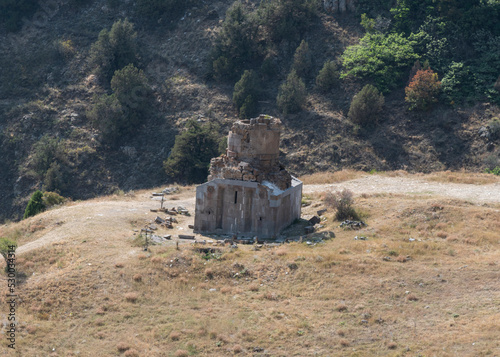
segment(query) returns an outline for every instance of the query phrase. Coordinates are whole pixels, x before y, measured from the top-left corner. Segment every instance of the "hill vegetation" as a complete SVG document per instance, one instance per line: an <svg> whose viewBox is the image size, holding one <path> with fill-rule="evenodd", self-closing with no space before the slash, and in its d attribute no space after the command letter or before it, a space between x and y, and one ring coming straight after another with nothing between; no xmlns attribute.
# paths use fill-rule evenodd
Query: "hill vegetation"
<svg viewBox="0 0 500 357"><path fill-rule="evenodd" d="M203 182L204 172L182 174L162 164L173 161L175 137L189 131L193 121L219 128L214 142L217 146L236 117L246 118L262 112L281 118L285 124L282 147L282 161L295 174L352 168L366 171L400 169L425 172L448 169L493 170L500 165L499 127L500 81L500 0L357 1L355 12L328 14L320 0L217 1L208 3L173 0L138 1L134 4L113 0L71 0L41 7L40 2L0 0L0 177L2 198L0 219L20 218L32 193L38 188L76 199L135 188L155 186L167 181ZM385 98L373 117L368 113L363 120L350 113L353 107L371 106L357 93L372 87ZM208 155L196 166L206 170Z"/></svg>

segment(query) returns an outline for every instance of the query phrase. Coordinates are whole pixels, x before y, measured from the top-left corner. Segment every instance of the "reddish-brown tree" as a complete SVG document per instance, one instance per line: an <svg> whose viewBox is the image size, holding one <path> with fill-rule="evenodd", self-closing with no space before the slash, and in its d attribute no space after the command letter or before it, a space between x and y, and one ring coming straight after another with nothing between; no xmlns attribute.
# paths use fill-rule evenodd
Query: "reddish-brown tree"
<svg viewBox="0 0 500 357"><path fill-rule="evenodd" d="M437 97L440 91L441 83L438 79L438 75L430 69L418 70L411 80L409 84L405 89L406 96L404 100L410 104L410 109L425 110L429 109L432 105L438 101Z"/></svg>

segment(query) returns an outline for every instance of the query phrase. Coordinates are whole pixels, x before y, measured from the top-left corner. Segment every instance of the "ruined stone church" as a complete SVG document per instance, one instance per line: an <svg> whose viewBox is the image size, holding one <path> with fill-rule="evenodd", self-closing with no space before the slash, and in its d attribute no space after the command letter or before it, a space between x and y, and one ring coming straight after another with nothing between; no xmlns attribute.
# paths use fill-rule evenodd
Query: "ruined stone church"
<svg viewBox="0 0 500 357"><path fill-rule="evenodd" d="M235 121L228 136L228 146L226 154L211 160L208 182L196 187L196 201L194 231L203 234L226 234L251 237L270 238L276 237L279 233L301 215L302 182L291 176L279 162L279 150L281 126L281 120L268 116L262 115L255 119Z"/></svg>

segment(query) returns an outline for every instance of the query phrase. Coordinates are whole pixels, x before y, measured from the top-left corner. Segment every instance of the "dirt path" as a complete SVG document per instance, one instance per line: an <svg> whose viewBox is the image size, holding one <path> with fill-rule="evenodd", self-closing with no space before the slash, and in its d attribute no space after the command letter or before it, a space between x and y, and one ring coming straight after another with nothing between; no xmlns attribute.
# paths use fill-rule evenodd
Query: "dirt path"
<svg viewBox="0 0 500 357"><path fill-rule="evenodd" d="M132 199L122 200L103 200L99 199L63 207L45 212L32 218L44 222L49 222L49 228L42 236L37 239L22 245L15 251L19 254L60 242L98 241L100 245L113 246L120 249L125 237L131 237L134 231L131 222L136 222L135 230L139 230L148 222L152 222L156 216L166 216L161 213L150 212L151 208L159 208L160 204L151 198L149 194L142 194ZM175 228L166 232L161 231L157 234L170 234L175 235L184 233L189 234L188 224L194 223L194 217L178 216L179 223ZM166 201L165 206L169 207L185 206L190 212L194 212L194 195L174 201Z"/></svg>
<svg viewBox="0 0 500 357"><path fill-rule="evenodd" d="M108 200L100 199L75 204L46 212L35 218L50 222L57 222L40 237L19 247L17 253L23 253L59 242L75 242L83 240L97 241L101 244L107 242L119 249L123 249L124 237L132 236L131 222L136 221L138 225L143 225L147 221L152 221L158 214L150 212L150 208L158 208L159 203L152 200L149 193L142 193L133 198L124 200L112 198ZM477 204L490 203L500 203L500 183L481 185L432 182L410 177L389 177L374 175L368 175L363 177L339 183L330 184L304 185L304 194L321 192L329 190L341 190L345 188L352 190L356 195L363 194L388 193L414 195L422 197L437 197L452 198L469 201ZM194 214L194 189L183 193L179 199L165 202L166 207L183 206ZM174 236L181 234L192 234L192 230L188 228L188 224L193 224L194 216L188 217L181 216L178 224L175 229L165 232ZM102 232L108 232L107 236L102 236Z"/></svg>
<svg viewBox="0 0 500 357"><path fill-rule="evenodd" d="M361 178L334 184L304 185L304 193L315 193L330 190L341 190L346 188L357 194L391 193L402 194L444 197L470 201L476 203L500 203L500 183L481 185L432 182L410 177L389 177L372 175L368 175Z"/></svg>

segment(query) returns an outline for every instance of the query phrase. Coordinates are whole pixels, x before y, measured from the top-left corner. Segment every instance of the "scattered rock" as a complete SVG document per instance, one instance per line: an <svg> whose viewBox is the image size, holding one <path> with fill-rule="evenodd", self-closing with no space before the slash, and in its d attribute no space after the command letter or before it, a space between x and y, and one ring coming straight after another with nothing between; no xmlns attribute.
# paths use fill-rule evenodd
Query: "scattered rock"
<svg viewBox="0 0 500 357"><path fill-rule="evenodd" d="M313 216L310 220L309 218L309 223L314 226L315 225L321 222L321 219L317 216Z"/></svg>
<svg viewBox="0 0 500 357"><path fill-rule="evenodd" d="M194 240L195 238L195 236L193 235L184 235L180 234L179 236L178 234L179 239L187 239Z"/></svg>
<svg viewBox="0 0 500 357"><path fill-rule="evenodd" d="M354 240L368 240L367 237L363 236L356 236L355 235Z"/></svg>
<svg viewBox="0 0 500 357"><path fill-rule="evenodd" d="M317 213L318 216L322 216L323 214L327 212L327 209L320 209L322 210L318 210Z"/></svg>
<svg viewBox="0 0 500 357"><path fill-rule="evenodd" d="M168 195L173 194L179 192L179 188L177 187L169 187L165 188L162 192L163 194L167 194Z"/></svg>
<svg viewBox="0 0 500 357"><path fill-rule="evenodd" d="M344 229L348 229L357 230L367 226L363 221L356 221L346 220L340 224L340 227Z"/></svg>

